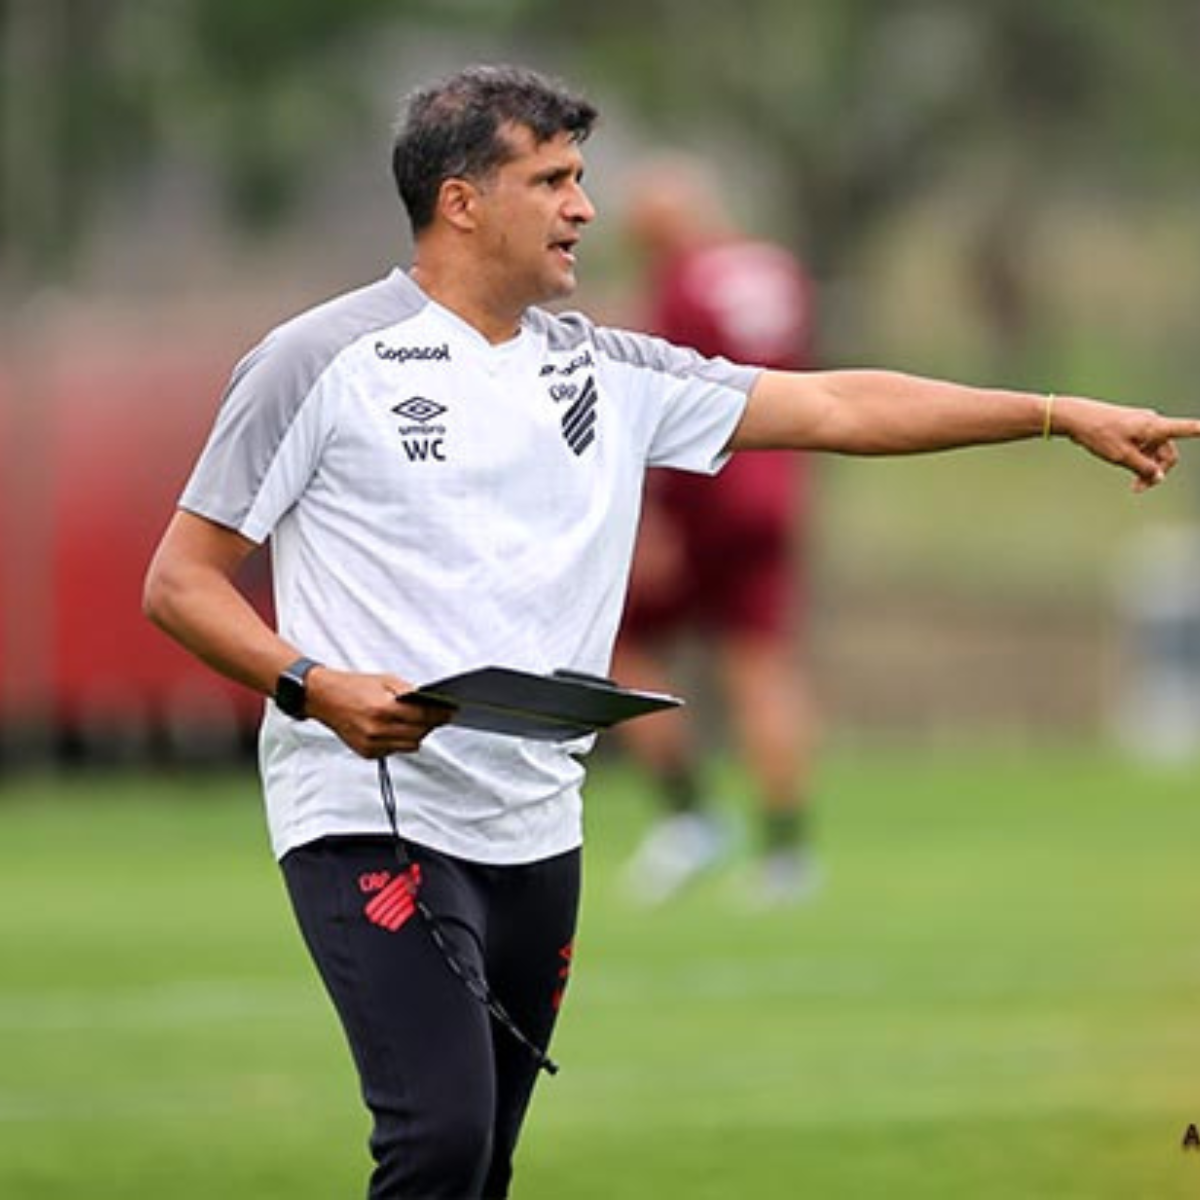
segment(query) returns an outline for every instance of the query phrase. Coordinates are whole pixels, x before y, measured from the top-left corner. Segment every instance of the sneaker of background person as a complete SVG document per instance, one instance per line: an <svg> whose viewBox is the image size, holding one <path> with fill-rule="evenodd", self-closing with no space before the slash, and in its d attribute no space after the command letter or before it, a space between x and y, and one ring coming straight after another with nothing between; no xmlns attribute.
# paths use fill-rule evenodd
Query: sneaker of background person
<svg viewBox="0 0 1200 1200"><path fill-rule="evenodd" d="M672 814L655 824L636 850L626 869L625 878L631 893L644 903L657 904L667 901L701 875L718 865L731 851L731 838L721 821L711 815L695 812Z"/></svg>
<svg viewBox="0 0 1200 1200"><path fill-rule="evenodd" d="M808 850L788 848L772 851L766 855L758 866L753 882L752 901L756 907L769 908L800 904L812 898L822 887L823 875L819 865Z"/></svg>

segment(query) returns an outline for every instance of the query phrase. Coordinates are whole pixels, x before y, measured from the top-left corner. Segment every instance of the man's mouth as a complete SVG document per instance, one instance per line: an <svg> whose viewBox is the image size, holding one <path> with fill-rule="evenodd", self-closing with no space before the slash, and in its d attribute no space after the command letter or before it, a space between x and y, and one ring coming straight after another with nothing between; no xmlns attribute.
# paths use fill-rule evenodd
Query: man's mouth
<svg viewBox="0 0 1200 1200"><path fill-rule="evenodd" d="M570 265L574 265L576 261L576 256L575 251L578 243L578 239L566 239L552 243L552 249L562 256Z"/></svg>

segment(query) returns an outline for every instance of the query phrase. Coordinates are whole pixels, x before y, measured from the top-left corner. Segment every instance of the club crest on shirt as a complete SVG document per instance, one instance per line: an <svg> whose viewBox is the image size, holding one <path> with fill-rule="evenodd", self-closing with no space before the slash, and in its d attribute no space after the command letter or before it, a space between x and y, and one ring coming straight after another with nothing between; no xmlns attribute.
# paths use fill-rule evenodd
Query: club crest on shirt
<svg viewBox="0 0 1200 1200"><path fill-rule="evenodd" d="M580 457L596 439L598 390L592 373L580 377L578 373L594 366L594 361L590 350L585 349L561 364L549 363L543 365L540 374L547 382L549 396L556 404L562 406L560 421L564 440L575 455Z"/></svg>
<svg viewBox="0 0 1200 1200"><path fill-rule="evenodd" d="M408 462L446 462L445 437L448 428L437 420L448 411L446 406L426 397L414 395L393 406L390 411L403 420L398 427L402 447Z"/></svg>
<svg viewBox="0 0 1200 1200"><path fill-rule="evenodd" d="M598 395L594 377L589 375L582 385L578 393L563 411L561 419L562 432L567 444L576 456L581 456L594 441L596 436L597 416L596 410Z"/></svg>

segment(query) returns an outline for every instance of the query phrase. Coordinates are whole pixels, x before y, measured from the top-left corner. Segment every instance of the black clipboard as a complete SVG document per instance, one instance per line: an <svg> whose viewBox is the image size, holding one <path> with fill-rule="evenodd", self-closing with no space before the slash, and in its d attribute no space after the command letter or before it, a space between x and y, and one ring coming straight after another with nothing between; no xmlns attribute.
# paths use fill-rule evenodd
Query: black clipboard
<svg viewBox="0 0 1200 1200"><path fill-rule="evenodd" d="M450 723L477 730L544 741L563 741L588 736L630 719L681 706L685 701L671 695L626 688L607 678L564 669L542 674L490 665L428 683L399 698L452 708Z"/></svg>

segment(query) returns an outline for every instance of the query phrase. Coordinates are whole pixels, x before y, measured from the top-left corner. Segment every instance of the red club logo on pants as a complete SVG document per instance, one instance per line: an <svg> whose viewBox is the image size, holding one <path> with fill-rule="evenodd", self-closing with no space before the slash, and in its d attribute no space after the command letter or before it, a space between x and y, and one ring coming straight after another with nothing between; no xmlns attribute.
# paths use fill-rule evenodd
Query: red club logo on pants
<svg viewBox="0 0 1200 1200"><path fill-rule="evenodd" d="M419 864L414 864L404 872L390 879L373 897L364 909L367 920L389 932L397 932L412 915L416 907L416 896L420 886L421 876Z"/></svg>

